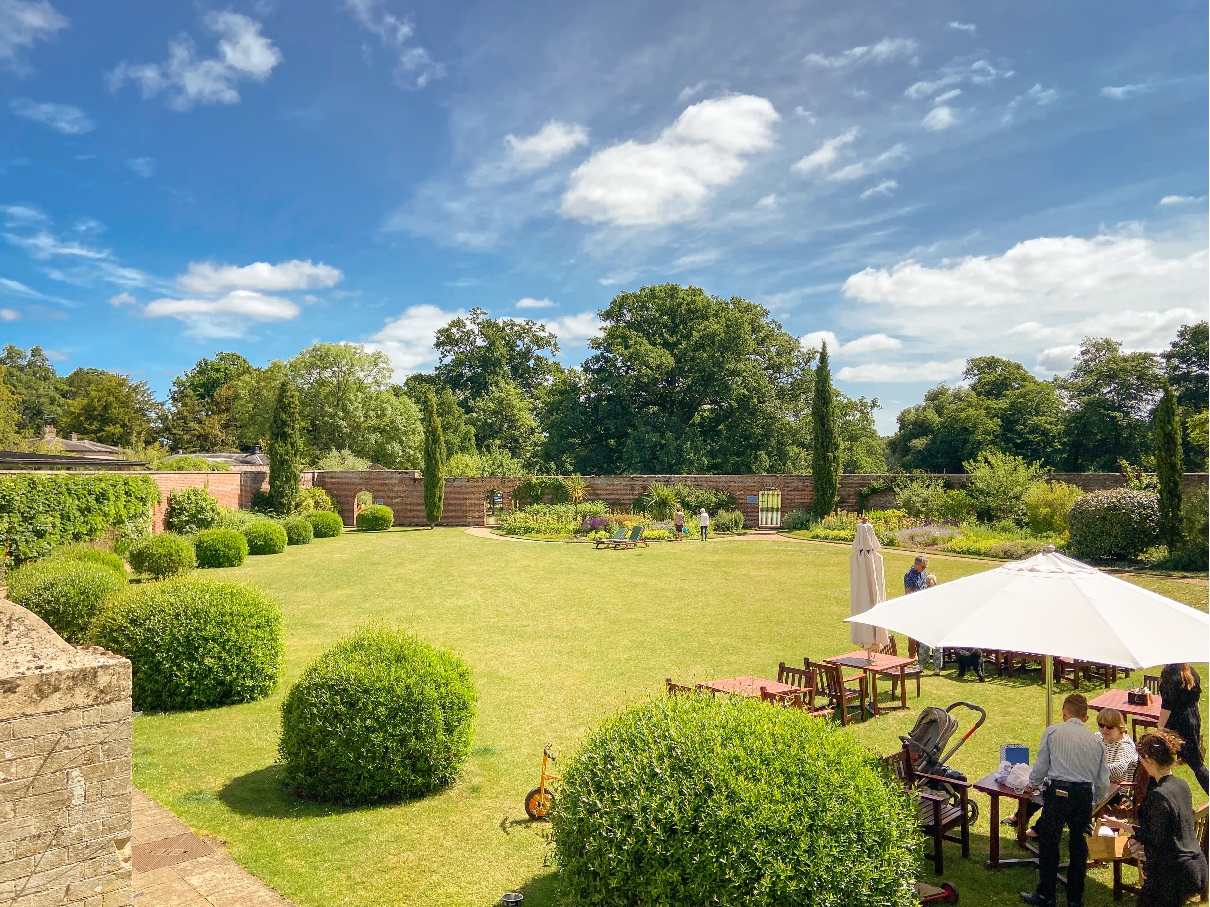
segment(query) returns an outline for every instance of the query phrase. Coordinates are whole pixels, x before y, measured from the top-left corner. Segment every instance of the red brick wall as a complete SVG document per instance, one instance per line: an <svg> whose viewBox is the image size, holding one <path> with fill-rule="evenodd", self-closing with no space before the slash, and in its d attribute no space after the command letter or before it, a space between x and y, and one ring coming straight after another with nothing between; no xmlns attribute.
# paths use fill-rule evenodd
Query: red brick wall
<svg viewBox="0 0 1210 907"><path fill-rule="evenodd" d="M154 509L153 524L155 533L163 531L169 492L196 487L204 488L224 507L237 508L242 505L241 484L241 474L234 472L158 472L148 474L156 483L160 492L160 500Z"/></svg>

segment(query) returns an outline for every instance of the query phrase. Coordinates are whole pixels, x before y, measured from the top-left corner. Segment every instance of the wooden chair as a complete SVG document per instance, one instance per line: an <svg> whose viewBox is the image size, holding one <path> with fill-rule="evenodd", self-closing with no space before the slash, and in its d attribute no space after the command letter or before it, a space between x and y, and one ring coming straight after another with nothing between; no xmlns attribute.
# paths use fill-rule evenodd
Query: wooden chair
<svg viewBox="0 0 1210 907"><path fill-rule="evenodd" d="M1195 810L1195 820L1194 829L1203 854L1210 853L1210 802L1202 805ZM1210 901L1210 878L1200 896L1199 900L1202 904Z"/></svg>
<svg viewBox="0 0 1210 907"><path fill-rule="evenodd" d="M906 667L903 674L907 678L915 678L918 699L921 694L921 678L923 671L918 663ZM887 654L898 657L896 636L890 635L888 644L879 650L881 654ZM899 675L897 671L889 675L892 679L891 695L893 700L896 694L899 681ZM916 652L912 651L914 641L909 639L909 657L918 659L918 643Z"/></svg>
<svg viewBox="0 0 1210 907"><path fill-rule="evenodd" d="M666 685L667 695L671 696L694 692L694 688L689 686L674 683L671 678L666 678Z"/></svg>
<svg viewBox="0 0 1210 907"><path fill-rule="evenodd" d="M778 682L798 688L801 692L798 707L808 710L813 717L830 717L833 711L830 705L819 706L816 702L817 686L817 673L814 669L792 667L780 662L778 672ZM761 690L763 699L765 690L762 686Z"/></svg>
<svg viewBox="0 0 1210 907"><path fill-rule="evenodd" d="M958 790L959 803L954 805L947 795L919 785L921 780L928 780L937 777L916 773L909 747L905 746L899 751L882 759L884 763L900 783L917 797L919 804L919 815L922 828L933 843L932 853L924 855L933 862L935 874L944 873L943 845L946 841L959 844L963 858L970 856L969 831L971 812L968 796L970 783L938 778ZM957 835L952 833L952 829L958 829Z"/></svg>
<svg viewBox="0 0 1210 907"><path fill-rule="evenodd" d="M835 710L843 726L848 724L850 709L856 707L860 720L865 721L865 705L868 699L867 680L865 673L844 677L840 666L823 663L813 664L804 658L804 664L809 670L814 669L819 680L817 691L827 697L829 707ZM857 688L851 687L856 682Z"/></svg>
<svg viewBox="0 0 1210 907"><path fill-rule="evenodd" d="M1131 723L1132 738L1137 741L1137 732L1139 727L1150 728L1154 728L1158 726L1158 721L1150 719L1132 716ZM1159 698L1160 694L1159 689L1160 677L1156 675L1151 675L1143 674L1143 687L1147 689L1153 697Z"/></svg>
<svg viewBox="0 0 1210 907"><path fill-rule="evenodd" d="M1125 893L1138 894L1141 890L1143 875L1143 867L1137 858L1128 856L1113 861L1113 899L1118 902ZM1145 795L1151 779L1143 764L1138 762L1133 780L1130 808L1120 817L1133 825L1137 820L1137 808ZM1123 876L1123 866L1134 866L1138 873L1138 883L1133 885L1126 882Z"/></svg>

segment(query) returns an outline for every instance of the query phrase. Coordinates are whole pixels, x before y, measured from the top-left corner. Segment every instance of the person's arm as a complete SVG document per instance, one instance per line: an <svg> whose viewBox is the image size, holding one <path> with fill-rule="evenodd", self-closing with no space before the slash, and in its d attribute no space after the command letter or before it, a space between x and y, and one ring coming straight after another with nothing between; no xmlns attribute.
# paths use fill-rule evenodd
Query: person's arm
<svg viewBox="0 0 1210 907"><path fill-rule="evenodd" d="M1104 751L1102 748L1096 779L1094 783L1094 804L1101 803L1108 795L1111 780L1110 776L1110 772Z"/></svg>
<svg viewBox="0 0 1210 907"><path fill-rule="evenodd" d="M1137 822L1134 829L1133 837L1148 848L1161 847L1166 836L1168 821L1168 811L1166 801L1161 797L1149 797L1145 798L1139 806L1137 813Z"/></svg>
<svg viewBox="0 0 1210 907"><path fill-rule="evenodd" d="M1046 777L1049 769L1049 738L1052 728L1048 728L1043 733L1037 756L1029 777L1029 788L1035 790L1039 788Z"/></svg>
<svg viewBox="0 0 1210 907"><path fill-rule="evenodd" d="M1170 717L1171 713L1169 710L1165 709L1161 706L1158 720L1157 729L1164 730Z"/></svg>

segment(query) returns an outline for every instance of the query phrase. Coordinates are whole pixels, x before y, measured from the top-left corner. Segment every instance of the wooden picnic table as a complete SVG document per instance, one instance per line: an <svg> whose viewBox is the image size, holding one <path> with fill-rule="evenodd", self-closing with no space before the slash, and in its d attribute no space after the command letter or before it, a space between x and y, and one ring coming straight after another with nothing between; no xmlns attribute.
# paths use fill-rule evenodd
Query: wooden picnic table
<svg viewBox="0 0 1210 907"><path fill-rule="evenodd" d="M908 709L907 697L906 668L917 663L917 658L877 653L871 662L866 651L860 650L855 652L824 659L824 663L860 669L866 672L870 677L870 686L869 695L876 718L880 713L877 690L877 676L888 675L899 679L901 690L901 703L897 706L887 706L888 709Z"/></svg>
<svg viewBox="0 0 1210 907"><path fill-rule="evenodd" d="M800 688L774 680L770 680L748 675L709 681L702 685L714 691L755 698L760 698L762 687L772 693L790 693L799 692Z"/></svg>
<svg viewBox="0 0 1210 907"><path fill-rule="evenodd" d="M1110 689L1089 702L1089 708L1099 711L1106 708L1113 708L1128 716L1153 722L1158 722L1161 704L1161 698L1154 694L1149 697L1149 705L1133 705L1128 702L1126 690L1116 689Z"/></svg>

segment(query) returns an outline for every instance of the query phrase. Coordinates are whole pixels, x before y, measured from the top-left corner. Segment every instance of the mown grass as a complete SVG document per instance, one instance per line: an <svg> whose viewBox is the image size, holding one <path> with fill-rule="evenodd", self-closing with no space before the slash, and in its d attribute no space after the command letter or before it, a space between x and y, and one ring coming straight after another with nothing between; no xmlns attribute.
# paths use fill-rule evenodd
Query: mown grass
<svg viewBox="0 0 1210 907"><path fill-rule="evenodd" d="M506 890L522 890L528 906L559 904L544 826L526 822L521 799L536 783L542 745L553 740L559 753L570 754L585 731L629 700L661 694L665 676L686 682L741 674L774 675L778 661L798 662L848 651L848 560L843 546L732 541L657 545L630 551L595 550L583 545L531 544L474 537L452 529L348 534L212 574L257 584L282 603L287 636L287 678L275 696L263 702L193 713L142 716L135 721L135 783L196 828L225 839L236 859L303 907L410 905L492 905ZM395 806L343 811L298 801L282 791L275 759L281 697L309 660L351 629L377 620L398 624L459 653L472 665L480 698L472 757L459 783L434 797ZM989 720L952 761L974 779L995 767L1000 742L1025 742L1034 750L1042 728L1043 694L1037 677L959 683L949 669L942 678L925 677L923 697L908 699L912 708L852 728L857 739L879 752L889 752L912 727L918 706L969 699L988 708ZM986 872L987 820L975 828L971 860L948 848L946 878L958 885L965 903L1008 906L1035 883L1031 869ZM1132 580L1206 611L1206 585L1148 576ZM931 567L945 581L991 567L988 562L935 557ZM897 591L912 554L888 550L886 556L888 587ZM1109 906L1108 871L1094 871L1086 904Z"/></svg>

